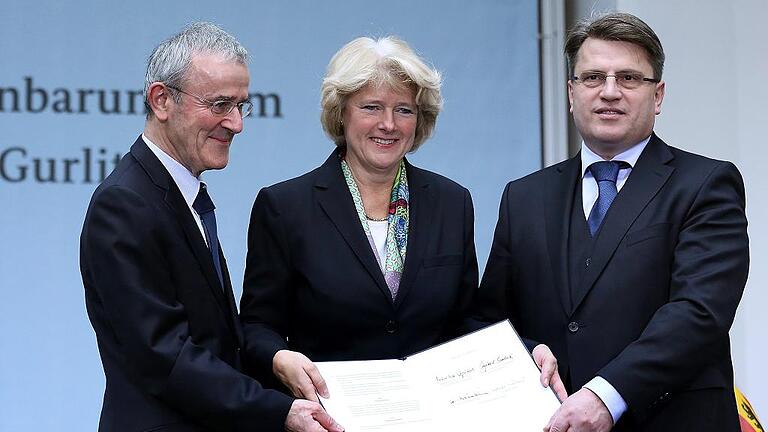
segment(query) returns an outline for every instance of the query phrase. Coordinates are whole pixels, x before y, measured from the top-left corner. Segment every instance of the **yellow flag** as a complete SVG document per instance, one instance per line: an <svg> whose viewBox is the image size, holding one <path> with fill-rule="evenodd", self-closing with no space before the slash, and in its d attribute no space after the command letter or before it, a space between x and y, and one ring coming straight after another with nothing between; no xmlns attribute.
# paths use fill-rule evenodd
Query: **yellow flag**
<svg viewBox="0 0 768 432"><path fill-rule="evenodd" d="M742 432L765 432L765 431L760 422L755 411L745 396L740 391L737 387L734 387L735 394L738 410L740 423Z"/></svg>

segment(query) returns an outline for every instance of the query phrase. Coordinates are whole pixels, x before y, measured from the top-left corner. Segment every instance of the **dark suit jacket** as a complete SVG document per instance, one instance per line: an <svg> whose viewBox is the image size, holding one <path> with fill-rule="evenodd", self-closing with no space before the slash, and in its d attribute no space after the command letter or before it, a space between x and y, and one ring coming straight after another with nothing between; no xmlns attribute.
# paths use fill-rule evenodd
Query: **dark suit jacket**
<svg viewBox="0 0 768 432"><path fill-rule="evenodd" d="M224 271L226 286L222 288L215 271L211 255L185 201L171 176L140 137L112 173L95 191L87 213L82 233L80 262L88 313L96 334L106 378L106 386L99 431L123 431L282 430L292 399L275 391L263 389L258 382L241 373L240 350L242 339L228 273Z"/></svg>
<svg viewBox="0 0 768 432"><path fill-rule="evenodd" d="M581 155L508 184L504 192L492 249L480 289L478 305L481 314L490 319L509 317L522 336L549 345L558 359L561 376L568 377L574 391L598 374L610 382L627 402L628 411L614 430L678 430L717 431L738 430L733 392L732 371L728 333L746 281L749 260L743 182L737 169L730 163L708 159L668 146L654 134L605 218L594 244L594 251L579 284L570 287L568 264L568 241L570 217L581 175ZM571 307L570 292L574 293Z"/></svg>
<svg viewBox="0 0 768 432"><path fill-rule="evenodd" d="M317 361L397 358L425 349L452 335L470 305L477 286L477 268L473 234L473 209L470 194L465 188L441 176L406 164L410 196L408 246L399 292L394 302L357 215L352 198L342 174L337 150L318 168L302 176L261 190L254 203L249 230L247 260L241 310L248 354L261 368L271 371L273 355L280 349L296 350Z"/></svg>

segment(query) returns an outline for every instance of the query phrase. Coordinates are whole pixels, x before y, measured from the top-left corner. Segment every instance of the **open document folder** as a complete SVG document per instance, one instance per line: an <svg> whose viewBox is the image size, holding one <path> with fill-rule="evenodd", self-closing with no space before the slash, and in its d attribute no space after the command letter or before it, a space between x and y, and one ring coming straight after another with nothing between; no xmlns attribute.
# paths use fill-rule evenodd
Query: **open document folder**
<svg viewBox="0 0 768 432"><path fill-rule="evenodd" d="M439 431L541 431L560 404L553 391L540 385L540 372L526 348L509 321L504 321L400 360L382 360L315 363L327 383L331 398L320 400L329 414L350 432L376 431L384 432Z"/></svg>

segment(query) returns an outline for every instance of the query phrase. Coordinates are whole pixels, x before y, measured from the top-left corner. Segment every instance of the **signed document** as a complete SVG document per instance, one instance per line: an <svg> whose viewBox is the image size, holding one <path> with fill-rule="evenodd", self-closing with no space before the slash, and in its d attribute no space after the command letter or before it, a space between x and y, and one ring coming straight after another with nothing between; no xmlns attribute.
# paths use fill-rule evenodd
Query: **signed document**
<svg viewBox="0 0 768 432"><path fill-rule="evenodd" d="M321 362L316 363L327 384L331 397L320 400L331 416L345 427L347 432L369 431L392 432L435 431L541 431L560 404L553 391L540 385L540 372L509 321L504 321L400 360Z"/></svg>

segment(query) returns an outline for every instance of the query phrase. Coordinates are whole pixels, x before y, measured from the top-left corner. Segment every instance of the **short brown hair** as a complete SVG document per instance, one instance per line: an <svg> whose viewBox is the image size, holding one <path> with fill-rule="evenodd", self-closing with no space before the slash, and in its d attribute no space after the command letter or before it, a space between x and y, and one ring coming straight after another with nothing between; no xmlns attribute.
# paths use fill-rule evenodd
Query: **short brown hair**
<svg viewBox="0 0 768 432"><path fill-rule="evenodd" d="M662 75L665 57L661 42L655 33L644 21L633 15L625 13L609 13L594 18L581 21L570 30L567 36L564 50L568 61L569 79L573 77L579 49L587 38L592 38L604 40L628 42L640 46L646 53L653 70L654 78L660 80Z"/></svg>

